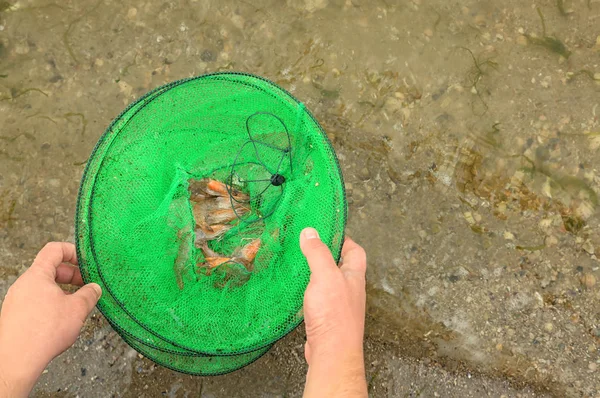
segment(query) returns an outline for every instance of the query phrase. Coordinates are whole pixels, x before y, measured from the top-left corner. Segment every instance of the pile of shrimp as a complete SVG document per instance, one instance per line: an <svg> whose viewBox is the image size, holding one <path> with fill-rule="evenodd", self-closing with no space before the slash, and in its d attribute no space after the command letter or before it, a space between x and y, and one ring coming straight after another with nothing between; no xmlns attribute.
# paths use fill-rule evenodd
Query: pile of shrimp
<svg viewBox="0 0 600 398"><path fill-rule="evenodd" d="M201 249L204 255L204 261L197 264L198 268L206 268L208 274L214 269L225 263L237 263L243 265L250 273L254 267L254 260L261 244L260 238L253 240L230 255L221 254L211 250L207 242L219 239L235 226L234 221L249 213L249 195L234 188L222 182L212 179L206 178L201 180L189 180L189 186L190 200L195 221L195 246Z"/></svg>

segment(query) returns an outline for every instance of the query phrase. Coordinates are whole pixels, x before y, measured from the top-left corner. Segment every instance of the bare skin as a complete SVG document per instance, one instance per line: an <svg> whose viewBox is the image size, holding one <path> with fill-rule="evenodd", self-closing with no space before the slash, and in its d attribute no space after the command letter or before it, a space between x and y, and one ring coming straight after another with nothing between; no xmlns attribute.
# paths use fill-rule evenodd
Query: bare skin
<svg viewBox="0 0 600 398"><path fill-rule="evenodd" d="M3 302L0 317L0 397L27 397L41 374L50 361L70 347L76 340L86 319L100 298L101 290L97 284L87 284L73 294L65 293L57 284L84 285L78 269L75 248L72 244L54 242L48 244L41 250L31 266L10 288ZM309 366L304 397L367 397L363 353L363 344L365 305L365 280L366 258L364 250L350 239L346 240L342 252L342 265L338 268L327 246L321 242L315 229L307 229L301 234L300 245L311 269L311 278L305 296L304 305L307 339L305 354Z"/></svg>
<svg viewBox="0 0 600 398"><path fill-rule="evenodd" d="M75 342L88 315L93 309L101 295L101 287L96 284L85 285L73 294L65 293L57 283L82 286L83 282L78 269L75 248L73 244L53 242L48 244L41 250L31 266L9 289L3 302L0 317L0 397L24 397L28 396L36 381L50 361L63 352Z"/></svg>
<svg viewBox="0 0 600 398"><path fill-rule="evenodd" d="M313 229L306 229L301 233L300 246L311 268L311 278L305 294L304 309L307 339L305 350L305 356L309 366L305 388L304 397L367 397L367 389L364 366L363 345L366 294L365 289L366 255L364 250L351 239L346 239L342 251L342 265L338 268L327 246L320 241L317 231Z"/></svg>

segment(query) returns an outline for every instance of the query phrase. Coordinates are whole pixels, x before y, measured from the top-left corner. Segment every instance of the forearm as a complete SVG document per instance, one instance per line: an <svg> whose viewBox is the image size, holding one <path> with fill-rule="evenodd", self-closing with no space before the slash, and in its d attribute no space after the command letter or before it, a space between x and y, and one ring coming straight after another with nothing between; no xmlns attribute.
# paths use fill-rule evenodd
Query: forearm
<svg viewBox="0 0 600 398"><path fill-rule="evenodd" d="M96 284L87 284L72 294L66 294L58 284L82 284L81 276L77 268L76 249L74 244L51 242L42 249L29 269L22 274L8 290L2 304L0 319L0 397L27 397L49 362L72 345L79 334L85 320L100 298L101 288Z"/></svg>
<svg viewBox="0 0 600 398"><path fill-rule="evenodd" d="M20 376L10 371L7 371L7 364L3 363L0 366L0 398L11 398L28 397L35 383L35 378L24 376ZM1 357L0 361L5 362L7 358Z"/></svg>
<svg viewBox="0 0 600 398"><path fill-rule="evenodd" d="M6 343L2 337L0 337L0 398L8 397L12 398L27 397L31 391L37 379L43 370L44 366L38 361L32 361L33 358L28 358L26 353L23 347L12 346Z"/></svg>
<svg viewBox="0 0 600 398"><path fill-rule="evenodd" d="M347 356L341 355L330 355L319 357L313 357L309 366L304 394L304 398L323 397L338 397L359 398L368 397L366 384L363 355L361 351Z"/></svg>

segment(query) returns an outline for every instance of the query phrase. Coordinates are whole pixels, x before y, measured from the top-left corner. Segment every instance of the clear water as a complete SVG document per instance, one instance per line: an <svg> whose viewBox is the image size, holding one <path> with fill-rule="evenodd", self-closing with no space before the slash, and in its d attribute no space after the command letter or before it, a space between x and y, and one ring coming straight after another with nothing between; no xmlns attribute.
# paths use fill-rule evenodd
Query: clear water
<svg viewBox="0 0 600 398"><path fill-rule="evenodd" d="M365 247L369 255L368 287L369 293L368 336L380 336L398 345L404 355L449 363L459 360L465 367L551 391L556 395L591 396L599 393L600 273L596 251L600 251L598 203L600 156L600 1L420 1L365 0L120 2L83 0L51 3L39 1L0 2L0 253L6 286L46 241L72 239L75 201L84 163L107 124L129 103L147 91L172 80L219 70L245 71L268 77L303 100L325 127L339 155L347 183L350 206L348 233Z"/></svg>

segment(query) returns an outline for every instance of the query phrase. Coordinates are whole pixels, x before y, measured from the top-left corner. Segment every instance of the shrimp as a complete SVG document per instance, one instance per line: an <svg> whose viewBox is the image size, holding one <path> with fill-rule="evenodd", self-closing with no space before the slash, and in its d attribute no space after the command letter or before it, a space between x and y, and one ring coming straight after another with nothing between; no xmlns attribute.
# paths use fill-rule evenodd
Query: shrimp
<svg viewBox="0 0 600 398"><path fill-rule="evenodd" d="M190 180L189 186L190 196L190 200L198 199L198 201L204 200L208 197L221 197L228 198L231 196L235 201L244 202L249 200L249 196L246 194L222 182L208 178L200 180Z"/></svg>
<svg viewBox="0 0 600 398"><path fill-rule="evenodd" d="M206 241L201 243L200 247L205 257L219 257L220 255L211 249L209 247Z"/></svg>
<svg viewBox="0 0 600 398"><path fill-rule="evenodd" d="M215 268L224 263L231 261L231 258L227 257L206 257L205 260L206 260L204 264L210 269L211 269Z"/></svg>
<svg viewBox="0 0 600 398"><path fill-rule="evenodd" d="M253 262L259 249L260 249L261 244L261 240L259 239L255 239L243 247L240 251L240 257L250 262Z"/></svg>
<svg viewBox="0 0 600 398"><path fill-rule="evenodd" d="M178 231L177 236L179 242L179 246L178 253L173 266L177 284L180 290L182 290L184 286L183 277L184 273L186 272L185 267L189 257L190 247L187 243L186 238L190 231L186 228Z"/></svg>
<svg viewBox="0 0 600 398"><path fill-rule="evenodd" d="M230 209L225 209L215 210L207 214L205 218L207 223L210 225L228 223L236 219L237 217L236 213L233 209L229 208Z"/></svg>
<svg viewBox="0 0 600 398"><path fill-rule="evenodd" d="M219 201L211 200L205 200L205 201L193 204L192 210L197 227L205 223L210 224L217 224L230 222L236 219L237 215L241 215L245 214L245 210L237 207L232 208L230 203L223 203ZM223 198L216 198L221 199L226 200Z"/></svg>
<svg viewBox="0 0 600 398"><path fill-rule="evenodd" d="M199 246L203 242L210 240L218 239L230 230L234 226L229 224L221 224L209 225L203 222L196 230L196 245Z"/></svg>
<svg viewBox="0 0 600 398"><path fill-rule="evenodd" d="M231 261L232 259L228 257L223 256L210 249L206 241L203 241L200 246L205 257L205 261L197 264L199 268L203 267L208 268L208 274L210 274L211 270L223 264Z"/></svg>
<svg viewBox="0 0 600 398"><path fill-rule="evenodd" d="M242 265L246 268L248 272L252 272L254 268L254 260L259 249L261 245L261 239L255 239L240 249L236 254L232 260Z"/></svg>
<svg viewBox="0 0 600 398"><path fill-rule="evenodd" d="M228 187L225 183L210 179L204 179L202 180L190 180L189 187L192 210L196 226L196 244L198 247L201 242L219 238L232 228L231 222L242 217L251 210L237 199L249 199L248 195ZM228 196L230 191L232 197Z"/></svg>
<svg viewBox="0 0 600 398"><path fill-rule="evenodd" d="M207 186L207 191L214 196L227 197L231 196L236 201L248 201L250 196L222 182L215 180L209 179Z"/></svg>
<svg viewBox="0 0 600 398"><path fill-rule="evenodd" d="M225 197L229 195L229 193L227 185L219 181L215 180L209 179L206 185L207 190L211 195Z"/></svg>
<svg viewBox="0 0 600 398"><path fill-rule="evenodd" d="M204 200L209 198L210 196L206 190L205 186L206 184L204 180L189 180L188 190L190 194L190 200L194 202L200 202Z"/></svg>
<svg viewBox="0 0 600 398"><path fill-rule="evenodd" d="M227 257L217 253L208 247L207 242L203 242L199 245L205 256L205 262L197 264L197 266L212 269L229 262L236 263L243 265L248 272L252 272L254 265L253 263L261 244L261 239L255 239L243 247L236 252L233 257Z"/></svg>
<svg viewBox="0 0 600 398"><path fill-rule="evenodd" d="M212 179L207 178L200 180L190 180L189 185L190 200L196 228L195 246L201 249L204 255L204 261L197 263L198 273L202 268L206 269L205 274L210 275L213 270L221 266L226 266L218 269L227 273L230 268L225 264L240 264L250 273L253 268L253 263L261 243L259 239L255 239L229 256L218 253L209 248L208 241L219 239L234 226L234 221L250 212L249 204L249 195L234 188L222 182ZM242 269L237 267L238 271Z"/></svg>

